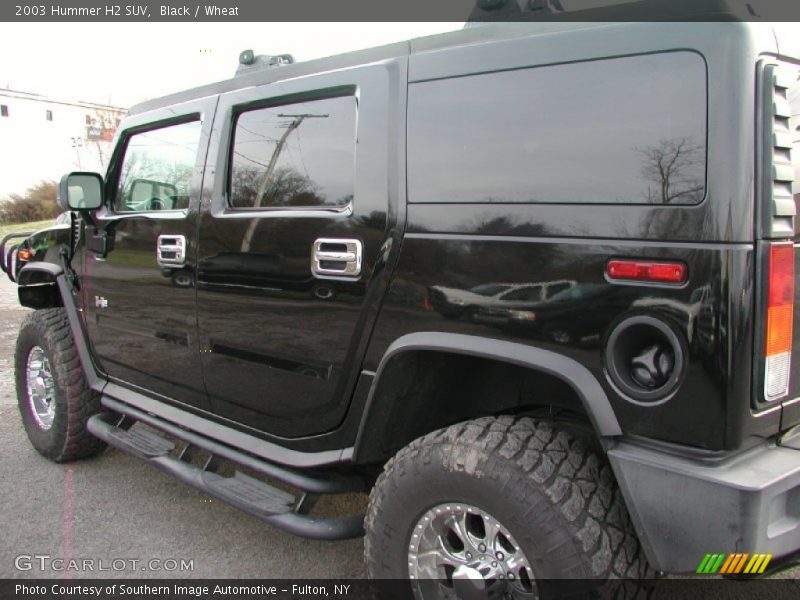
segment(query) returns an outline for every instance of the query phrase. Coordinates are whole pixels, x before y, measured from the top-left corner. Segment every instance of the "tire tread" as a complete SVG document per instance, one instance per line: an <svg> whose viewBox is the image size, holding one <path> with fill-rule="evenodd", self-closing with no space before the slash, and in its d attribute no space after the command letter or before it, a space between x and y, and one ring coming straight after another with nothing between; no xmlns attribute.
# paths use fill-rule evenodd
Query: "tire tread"
<svg viewBox="0 0 800 600"><path fill-rule="evenodd" d="M629 580L616 585L611 596L619 598L642 596L642 582L655 576L645 557L610 467L604 457L589 450L584 443L549 421L523 417L502 416L481 418L434 431L410 443L387 462L371 492L365 524L368 534L365 541L365 558L369 574L385 572L381 567L382 557L369 532L379 536L385 533L376 529L387 520L380 514L384 499L393 492L399 480L427 454L436 446L450 446L442 451L442 456L449 456L451 463L442 469L461 470L480 469L473 456L481 455L512 464L520 474L539 487L573 534L574 543L583 553L590 570L589 577L601 580Z"/></svg>
<svg viewBox="0 0 800 600"><path fill-rule="evenodd" d="M49 308L34 311L26 317L21 326L20 339L30 334L38 341L48 355L53 369L57 392L64 393L63 402L58 402L56 410L66 409L66 426L53 431L53 442L49 448L36 448L44 455L55 462L68 462L96 455L105 448L105 444L86 430L86 421L101 410L99 394L90 389L85 379L77 350L64 308ZM17 388L20 410L23 411L27 400L19 371L24 371L27 358L27 350L18 344L16 356L17 378Z"/></svg>

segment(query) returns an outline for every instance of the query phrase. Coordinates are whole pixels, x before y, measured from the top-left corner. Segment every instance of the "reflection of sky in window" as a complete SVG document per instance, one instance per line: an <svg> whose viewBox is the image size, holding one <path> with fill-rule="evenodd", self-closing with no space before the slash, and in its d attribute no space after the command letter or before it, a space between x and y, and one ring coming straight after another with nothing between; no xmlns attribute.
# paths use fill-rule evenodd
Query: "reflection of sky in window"
<svg viewBox="0 0 800 600"><path fill-rule="evenodd" d="M412 84L409 93L409 201L414 202L647 202L647 191L658 185L643 174L645 160L642 150L657 146L660 142L686 139L688 144L705 145L706 121L705 67L701 58L693 53L679 52L536 68ZM682 170L681 178L703 182L705 175L704 148L697 161Z"/></svg>
<svg viewBox="0 0 800 600"><path fill-rule="evenodd" d="M201 122L190 122L145 132L132 136L127 145L123 171L123 181L128 187L135 179L147 179L175 185L180 193L187 193L190 186L191 174L195 164L201 128Z"/></svg>
<svg viewBox="0 0 800 600"><path fill-rule="evenodd" d="M354 188L355 103L354 97L343 97L258 109L244 113L237 119L233 160L234 175L239 169L255 169L261 175L269 163L278 141L298 115L313 115L304 119L301 124L288 135L275 167L276 172L289 168L297 174L310 180L325 204L333 205L346 203ZM252 204L251 199L235 198L236 205L241 206Z"/></svg>

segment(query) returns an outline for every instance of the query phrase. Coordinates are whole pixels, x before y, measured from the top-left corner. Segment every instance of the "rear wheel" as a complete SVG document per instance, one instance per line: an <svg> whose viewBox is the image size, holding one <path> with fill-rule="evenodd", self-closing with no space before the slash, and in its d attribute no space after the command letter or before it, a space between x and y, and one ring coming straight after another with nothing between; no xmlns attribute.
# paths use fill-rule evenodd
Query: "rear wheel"
<svg viewBox="0 0 800 600"><path fill-rule="evenodd" d="M24 321L19 333L15 355L15 373L18 404L26 432L33 446L43 455L56 462L65 462L94 455L103 450L105 444L88 433L85 426L89 417L100 411L99 397L86 383L64 309L53 308L33 312Z"/></svg>
<svg viewBox="0 0 800 600"><path fill-rule="evenodd" d="M599 588L615 597L645 596L649 586L646 580L654 575L646 561L608 464L572 435L546 421L505 417L479 419L437 431L413 442L390 460L372 491L366 519L365 555L369 577L381 580L408 579L410 588L417 598L531 598L588 593Z"/></svg>

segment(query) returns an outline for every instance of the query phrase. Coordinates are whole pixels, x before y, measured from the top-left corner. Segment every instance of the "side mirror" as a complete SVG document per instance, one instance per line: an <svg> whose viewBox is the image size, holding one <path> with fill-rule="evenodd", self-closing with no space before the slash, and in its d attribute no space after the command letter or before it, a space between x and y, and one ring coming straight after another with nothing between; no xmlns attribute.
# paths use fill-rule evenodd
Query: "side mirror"
<svg viewBox="0 0 800 600"><path fill-rule="evenodd" d="M58 203L60 208L67 210L73 210L83 213L100 208L103 203L103 179L100 174L88 172L73 172L63 176L59 185Z"/></svg>

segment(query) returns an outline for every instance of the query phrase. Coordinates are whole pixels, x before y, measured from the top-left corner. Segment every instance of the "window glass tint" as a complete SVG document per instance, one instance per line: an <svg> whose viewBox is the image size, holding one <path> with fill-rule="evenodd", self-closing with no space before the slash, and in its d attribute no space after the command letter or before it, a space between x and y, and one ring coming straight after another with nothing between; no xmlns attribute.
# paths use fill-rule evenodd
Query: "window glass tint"
<svg viewBox="0 0 800 600"><path fill-rule="evenodd" d="M354 191L354 179L356 104L354 97L341 97L252 110L241 114L236 121L230 175L230 203L234 208L247 208L343 206L351 202Z"/></svg>
<svg viewBox="0 0 800 600"><path fill-rule="evenodd" d="M190 122L161 128L133 135L128 140L117 190L115 209L119 211L146 211L184 209L189 206L191 180L196 160L201 128L201 122Z"/></svg>
<svg viewBox="0 0 800 600"><path fill-rule="evenodd" d="M497 284L483 284L470 289L471 292L488 297L495 296L508 289L512 286L509 285Z"/></svg>
<svg viewBox="0 0 800 600"><path fill-rule="evenodd" d="M542 300L542 294L543 290L542 286L539 285L535 286L527 286L510 291L500 297L501 301L538 301Z"/></svg>
<svg viewBox="0 0 800 600"><path fill-rule="evenodd" d="M448 202L633 203L688 204L700 202L705 194L706 138L706 67L700 56L686 51L508 71L412 84L409 93L409 134L408 138L409 198L410 202Z"/></svg>
<svg viewBox="0 0 800 600"><path fill-rule="evenodd" d="M561 283L559 284L553 284L548 286L547 290L548 296L552 296L559 293L572 287L571 283Z"/></svg>

